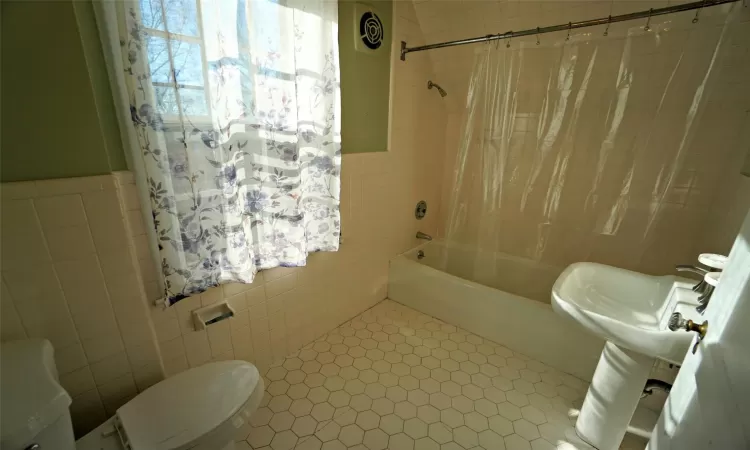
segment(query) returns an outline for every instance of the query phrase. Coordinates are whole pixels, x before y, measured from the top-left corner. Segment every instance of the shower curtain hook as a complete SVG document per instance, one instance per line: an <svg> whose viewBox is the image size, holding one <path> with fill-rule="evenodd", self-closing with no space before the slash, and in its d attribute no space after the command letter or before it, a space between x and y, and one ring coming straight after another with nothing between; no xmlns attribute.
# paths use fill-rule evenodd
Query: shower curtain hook
<svg viewBox="0 0 750 450"><path fill-rule="evenodd" d="M508 40L506 44L506 48L510 48L511 42L513 35L513 31L510 31Z"/></svg>
<svg viewBox="0 0 750 450"><path fill-rule="evenodd" d="M604 37L608 36L608 31L611 24L611 15L609 15L608 18L607 25L603 34Z"/></svg>
<svg viewBox="0 0 750 450"><path fill-rule="evenodd" d="M653 8L649 9L649 12L646 24L644 27L644 31L650 31L651 29L650 25L650 21L653 10Z"/></svg>
<svg viewBox="0 0 750 450"><path fill-rule="evenodd" d="M572 24L573 23L569 22L568 32L565 40L569 42L571 30L572 26Z"/></svg>
<svg viewBox="0 0 750 450"><path fill-rule="evenodd" d="M540 41L539 37L540 27L537 27L536 40L536 45L540 45Z"/></svg>

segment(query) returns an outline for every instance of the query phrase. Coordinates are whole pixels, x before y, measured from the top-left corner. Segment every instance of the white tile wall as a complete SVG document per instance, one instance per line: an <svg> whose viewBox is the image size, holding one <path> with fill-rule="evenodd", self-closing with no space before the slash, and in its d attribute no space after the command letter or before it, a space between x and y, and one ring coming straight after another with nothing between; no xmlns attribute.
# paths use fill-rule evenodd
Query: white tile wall
<svg viewBox="0 0 750 450"><path fill-rule="evenodd" d="M76 433L82 434L98 424L137 393L163 378L163 368L150 322L144 294L137 279L136 267L127 238L115 176L91 177L1 184L2 216L0 239L2 247L2 277L0 339L45 338L53 343L61 383L73 398L72 412Z"/></svg>
<svg viewBox="0 0 750 450"><path fill-rule="evenodd" d="M180 302L172 309L151 306L151 314L167 375L214 360L230 358L247 359L263 369L386 297L388 259L418 244L414 237L417 230L432 233L436 231L443 149L442 135L446 117L442 99L424 87L432 72L428 57L423 54L411 57L408 65L398 60L398 49L401 40L420 41L422 37L410 2L396 2L393 49L390 152L343 156L341 202L344 243L338 253L311 254L305 268L279 268L259 273L251 285L232 284L221 286ZM132 178L123 174L120 178L126 221L138 261L147 297L153 303L161 298L138 201L138 194ZM239 313L226 322L210 326L207 331L195 331L191 319L191 310L226 299ZM421 222L414 219L413 208L420 199L428 200L428 217Z"/></svg>

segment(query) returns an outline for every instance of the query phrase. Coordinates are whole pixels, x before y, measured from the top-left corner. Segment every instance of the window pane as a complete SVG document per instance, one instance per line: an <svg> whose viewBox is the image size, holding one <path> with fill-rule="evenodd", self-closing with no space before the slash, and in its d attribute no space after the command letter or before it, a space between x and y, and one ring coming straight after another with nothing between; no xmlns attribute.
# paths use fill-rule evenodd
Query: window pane
<svg viewBox="0 0 750 450"><path fill-rule="evenodd" d="M161 7L161 0L140 0L141 19L144 26L150 28L164 30L163 17Z"/></svg>
<svg viewBox="0 0 750 450"><path fill-rule="evenodd" d="M202 87L204 85L201 53L201 49L200 45L174 39L172 42L172 53L177 83L182 84Z"/></svg>
<svg viewBox="0 0 750 450"><path fill-rule="evenodd" d="M247 22L247 9L245 0L237 0L236 31L237 29L237 40L240 45L247 45L249 42L249 36Z"/></svg>
<svg viewBox="0 0 750 450"><path fill-rule="evenodd" d="M164 0L164 4L166 9L167 25L168 32L193 36L199 36L197 13L196 0Z"/></svg>
<svg viewBox="0 0 750 450"><path fill-rule="evenodd" d="M147 36L147 48L150 72L152 81L157 82L166 83L171 82L171 70L167 48L166 39L156 36Z"/></svg>
<svg viewBox="0 0 750 450"><path fill-rule="evenodd" d="M171 87L154 86L158 113L165 115L170 115L175 116L179 114L176 98L175 88Z"/></svg>
<svg viewBox="0 0 750 450"><path fill-rule="evenodd" d="M282 31L280 21L283 20L281 16L287 11L272 1L258 1L253 4L252 27L255 33L254 39L257 45L261 46L261 54L276 52L280 52L280 36L285 35Z"/></svg>
<svg viewBox="0 0 750 450"><path fill-rule="evenodd" d="M206 102L205 93L203 89L193 89L181 88L179 91L180 99L184 114L188 116L208 116L208 108Z"/></svg>
<svg viewBox="0 0 750 450"><path fill-rule="evenodd" d="M248 53L242 52L240 59L240 85L242 92L243 110L244 108L246 113L250 113L254 104L254 98L253 94L254 86L254 77L251 71L253 67Z"/></svg>

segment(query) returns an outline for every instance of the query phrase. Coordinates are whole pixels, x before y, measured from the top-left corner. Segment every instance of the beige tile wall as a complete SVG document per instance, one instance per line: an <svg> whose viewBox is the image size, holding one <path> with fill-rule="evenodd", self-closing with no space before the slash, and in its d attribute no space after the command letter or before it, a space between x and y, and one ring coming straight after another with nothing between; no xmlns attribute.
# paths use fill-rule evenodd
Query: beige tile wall
<svg viewBox="0 0 750 450"><path fill-rule="evenodd" d="M80 434L99 424L132 396L163 378L163 371L144 296L136 275L136 267L128 242L114 176L91 177L2 184L1 224L2 288L0 295L0 339L46 338L53 344L61 383L73 398L72 411L76 432Z"/></svg>
<svg viewBox="0 0 750 450"><path fill-rule="evenodd" d="M151 312L167 375L213 360L231 358L247 359L264 368L386 297L387 269L390 258L416 245L416 230L436 234L445 119L444 103L437 93L426 89L427 80L431 77L430 61L426 55L417 55L406 64L398 61L400 40L424 42L410 2L395 2L392 76L390 150L382 153L347 155L343 156L341 202L343 243L339 252L311 254L305 268L279 268L259 273L252 285L229 284L212 289L201 295L186 299L169 309L153 306ZM148 250L147 240L138 209L136 188L132 183L124 188L123 198L129 199L126 216L130 225L147 296L152 303L161 298ZM222 300L228 301L239 312L235 318L211 326L205 331L195 331L189 313L197 307ZM414 218L414 209L419 199L428 201L428 216L420 222Z"/></svg>

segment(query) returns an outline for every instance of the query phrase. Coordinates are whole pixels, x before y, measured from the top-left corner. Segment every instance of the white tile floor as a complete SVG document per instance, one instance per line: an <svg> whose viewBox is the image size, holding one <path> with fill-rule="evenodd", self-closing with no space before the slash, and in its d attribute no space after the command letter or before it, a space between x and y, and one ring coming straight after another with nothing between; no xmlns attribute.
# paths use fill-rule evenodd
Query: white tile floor
<svg viewBox="0 0 750 450"><path fill-rule="evenodd" d="M273 450L301 449L410 450L444 450L477 449L495 450L592 449L576 436L573 425L587 387L585 382L502 346L389 300L384 301L288 357L265 373L267 392L262 404L250 419L252 427L246 440L237 443L238 450L254 449ZM629 434L622 448L643 448L646 442Z"/></svg>

